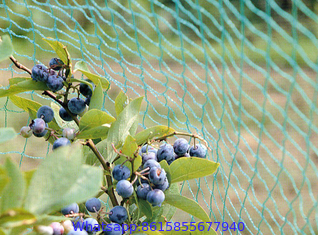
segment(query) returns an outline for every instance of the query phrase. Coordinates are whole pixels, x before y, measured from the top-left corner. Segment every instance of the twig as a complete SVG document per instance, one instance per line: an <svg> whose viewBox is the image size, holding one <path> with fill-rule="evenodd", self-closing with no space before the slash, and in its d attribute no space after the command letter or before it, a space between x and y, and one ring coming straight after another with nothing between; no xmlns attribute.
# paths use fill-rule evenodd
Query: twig
<svg viewBox="0 0 318 235"><path fill-rule="evenodd" d="M32 73L32 71L28 68L25 66L21 64L12 56L10 56L10 60L14 63L16 67L25 71L31 75Z"/></svg>

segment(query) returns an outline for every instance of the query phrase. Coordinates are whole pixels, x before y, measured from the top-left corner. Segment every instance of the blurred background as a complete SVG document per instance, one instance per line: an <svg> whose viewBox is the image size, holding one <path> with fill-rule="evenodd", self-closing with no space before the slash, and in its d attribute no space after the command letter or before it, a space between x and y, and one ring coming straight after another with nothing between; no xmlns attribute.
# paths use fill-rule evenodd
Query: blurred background
<svg viewBox="0 0 318 235"><path fill-rule="evenodd" d="M245 222L245 231L218 231L222 234L318 234L318 197L318 117L317 101L318 89L318 38L318 3L314 0L141 0L82 0L12 1L8 0L0 2L0 35L9 35L12 39L17 60L30 68L37 63L47 64L55 54L41 38L52 37L66 45L72 57L73 65L78 61L85 61L91 70L107 78L111 84L111 89L104 96L104 109L114 114L113 102L120 89L131 98L144 95L145 99L140 118L140 129L160 124L170 126L180 131L197 133L207 140L211 149L208 158L221 164L214 176L184 182L180 186L182 194L195 200L205 209L213 221L232 223ZM22 170L34 169L51 150L51 146L42 139L18 137L6 145L0 147L0 160L9 155L16 159ZM6 98L0 98L0 127L13 126L18 133L19 129L30 122L28 114L15 106ZM4 88L9 85L8 78L29 75L15 68L8 60L0 63L0 83ZM44 98L37 92L27 92L19 95L49 105L51 100ZM175 215L172 221L195 221L196 219L183 212ZM80 78L80 73L74 76Z"/></svg>

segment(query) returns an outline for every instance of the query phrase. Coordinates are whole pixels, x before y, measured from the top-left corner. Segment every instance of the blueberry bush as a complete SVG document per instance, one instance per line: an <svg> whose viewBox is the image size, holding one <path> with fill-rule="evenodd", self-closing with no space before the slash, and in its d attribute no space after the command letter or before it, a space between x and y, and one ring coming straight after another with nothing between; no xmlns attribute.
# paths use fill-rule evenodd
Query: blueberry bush
<svg viewBox="0 0 318 235"><path fill-rule="evenodd" d="M84 62L77 62L74 66L67 48L59 42L49 38L43 39L56 51L57 57L49 58L48 66L37 64L31 69L19 63L12 55L13 51L10 39L5 36L0 43L0 60L10 59L16 67L27 72L31 76L10 78L8 87L0 90L0 97L9 97L12 103L29 113L31 122L21 128L19 137L12 128L0 128L0 145L14 138L40 138L52 144L52 150L36 170L21 172L14 162L8 157L0 168L0 235L23 234L21 233L54 235L69 234L160 234L216 234L205 222L211 221L208 215L198 203L181 195L178 186L180 182L210 175L215 172L219 165L205 158L209 149L204 139L195 134L178 132L170 127L162 125L150 127L137 133L138 119L143 97L138 97L131 100L123 92L119 93L115 101L115 116L103 111L103 95L110 87L109 82L104 78L90 72ZM183 222L180 231L164 231L160 226L152 227L153 223L160 222L164 224L172 220L177 208L194 216L201 231L181 230L186 226ZM40 91L42 95L52 99L51 107L19 96L19 93L32 90ZM150 227L148 231L122 231L121 224L133 224L141 228L146 221ZM72 75L76 72L82 73L86 79L77 79ZM99 226L103 223L114 230L102 231ZM75 230L74 224L83 224L83 231ZM105 211L105 204L111 205L111 210ZM173 142L174 136L180 137Z"/></svg>

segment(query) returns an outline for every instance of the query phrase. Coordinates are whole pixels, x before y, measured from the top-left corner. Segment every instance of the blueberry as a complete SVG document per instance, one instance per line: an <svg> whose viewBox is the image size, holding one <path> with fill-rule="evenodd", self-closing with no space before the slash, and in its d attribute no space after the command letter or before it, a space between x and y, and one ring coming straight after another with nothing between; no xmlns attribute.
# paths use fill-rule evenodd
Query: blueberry
<svg viewBox="0 0 318 235"><path fill-rule="evenodd" d="M134 189L132 185L129 181L125 180L122 180L118 181L118 182L116 186L116 190L118 194L119 195L123 197L123 198L127 198L131 196L133 193Z"/></svg>
<svg viewBox="0 0 318 235"><path fill-rule="evenodd" d="M89 96L85 99L85 103L88 107L89 105L91 100L91 96Z"/></svg>
<svg viewBox="0 0 318 235"><path fill-rule="evenodd" d="M79 98L73 97L75 98L70 99L68 103L68 108L71 112L75 114L79 114L83 112L84 111L86 106L85 101Z"/></svg>
<svg viewBox="0 0 318 235"><path fill-rule="evenodd" d="M138 198L140 198L146 200L147 196L147 195L151 190L150 185L147 183L141 183L143 184L138 186L136 191Z"/></svg>
<svg viewBox="0 0 318 235"><path fill-rule="evenodd" d="M81 231L79 228L75 231L76 230L73 230L66 234L69 235L88 235L88 233L84 230Z"/></svg>
<svg viewBox="0 0 318 235"><path fill-rule="evenodd" d="M147 153L142 153L142 163L145 164L146 162L147 161L152 159L153 160L157 161L157 157L155 152L149 152Z"/></svg>
<svg viewBox="0 0 318 235"><path fill-rule="evenodd" d="M153 167L152 169L151 167L149 174L149 178L150 182L156 185L159 185L164 184L164 180L166 179L166 173L164 169Z"/></svg>
<svg viewBox="0 0 318 235"><path fill-rule="evenodd" d="M59 70L63 67L64 64L63 61L58 58L52 58L49 63L49 67L54 70L58 71Z"/></svg>
<svg viewBox="0 0 318 235"><path fill-rule="evenodd" d="M171 160L167 161L167 162L169 165L175 160L177 155L175 153L173 157Z"/></svg>
<svg viewBox="0 0 318 235"><path fill-rule="evenodd" d="M175 142L173 146L174 150L174 151L178 156L182 156L188 151L189 147L188 141L186 139L182 138L178 138Z"/></svg>
<svg viewBox="0 0 318 235"><path fill-rule="evenodd" d="M87 200L85 204L86 207L89 212L97 212L99 211L101 207L101 203L99 199L95 198L90 198L92 199Z"/></svg>
<svg viewBox="0 0 318 235"><path fill-rule="evenodd" d="M162 190L158 189L155 189L151 191L147 194L147 201L153 205L151 206L158 206L160 207L165 198L165 196Z"/></svg>
<svg viewBox="0 0 318 235"><path fill-rule="evenodd" d="M53 120L54 116L54 112L52 108L46 105L45 105L43 106L42 106L38 109L37 114L37 118L41 118L47 123L51 122Z"/></svg>
<svg viewBox="0 0 318 235"><path fill-rule="evenodd" d="M37 133L33 132L33 135L40 138L41 137L45 136L47 134L48 130L45 129L43 132L39 133ZM45 122L46 128L48 128L48 124L46 123Z"/></svg>
<svg viewBox="0 0 318 235"><path fill-rule="evenodd" d="M129 168L127 166L121 165L116 165L113 169L112 174L114 179L118 181L125 179L123 180L125 180L129 178L131 173Z"/></svg>
<svg viewBox="0 0 318 235"><path fill-rule="evenodd" d="M54 228L53 229L53 235L62 235L64 232L64 228L61 224L57 222L54 222L50 224L50 227Z"/></svg>
<svg viewBox="0 0 318 235"><path fill-rule="evenodd" d="M63 137L68 138L66 139L73 140L75 138L76 134L75 129L69 128L64 128L62 132Z"/></svg>
<svg viewBox="0 0 318 235"><path fill-rule="evenodd" d="M190 156L194 157L205 158L207 153L207 149L204 145L200 144L196 144L196 147L192 146L189 151Z"/></svg>
<svg viewBox="0 0 318 235"><path fill-rule="evenodd" d="M71 144L69 140L67 138L63 137L60 138L54 141L53 146L53 150L54 150L60 147L64 146L69 145Z"/></svg>
<svg viewBox="0 0 318 235"><path fill-rule="evenodd" d="M164 191L169 188L169 183L167 178L165 178L164 183L160 185L155 185L154 187L155 189L159 189L163 191Z"/></svg>
<svg viewBox="0 0 318 235"><path fill-rule="evenodd" d="M36 65L32 68L32 72L31 76L33 80L38 81L46 82L47 79L49 74L48 68L42 64L38 64Z"/></svg>
<svg viewBox="0 0 318 235"><path fill-rule="evenodd" d="M144 169L148 167L151 169L151 168L155 167L159 168L161 167L160 165L156 160L150 159L151 160L147 160L144 165L143 168Z"/></svg>
<svg viewBox="0 0 318 235"><path fill-rule="evenodd" d="M108 224L107 224L106 228L103 228L104 234L105 235L122 235L123 233L121 225L120 225L116 223L110 223Z"/></svg>
<svg viewBox="0 0 318 235"><path fill-rule="evenodd" d="M80 92L83 96L88 97L92 96L92 90L90 86L84 83L80 83L80 87L79 88ZM90 82L93 85L92 81L87 79L86 81Z"/></svg>
<svg viewBox="0 0 318 235"><path fill-rule="evenodd" d="M112 208L109 214L109 219L113 222L120 224L122 224L128 218L128 214L126 208L122 206L116 206Z"/></svg>
<svg viewBox="0 0 318 235"><path fill-rule="evenodd" d="M58 91L62 89L64 85L63 83L64 81L62 77L55 74L53 75L49 75L47 80L46 83L47 87L52 91L54 92Z"/></svg>
<svg viewBox="0 0 318 235"><path fill-rule="evenodd" d="M163 160L166 160L167 162L173 159L174 155L174 149L172 145L168 144L162 144L159 149L157 153L157 157L159 162Z"/></svg>
<svg viewBox="0 0 318 235"><path fill-rule="evenodd" d="M30 125L31 130L32 128L33 133L38 134L43 133L45 131L46 125L45 121L44 120L40 118L35 118L37 119L34 119Z"/></svg>
<svg viewBox="0 0 318 235"><path fill-rule="evenodd" d="M66 110L62 107L61 107L59 111L59 116L65 121L70 121L74 120L72 118Z"/></svg>
<svg viewBox="0 0 318 235"><path fill-rule="evenodd" d="M95 233L99 231L100 231L100 226L98 222L98 221L93 218L87 218L83 221L84 229L89 233Z"/></svg>
<svg viewBox="0 0 318 235"><path fill-rule="evenodd" d="M20 135L25 138L29 138L32 134L32 131L30 127L28 126L23 126L20 130Z"/></svg>
<svg viewBox="0 0 318 235"><path fill-rule="evenodd" d="M148 153L146 152L150 153L148 152L153 152L157 154L157 149L154 148L154 147L147 144L145 144L145 146L144 144L140 150L139 154L142 155L144 153Z"/></svg>
<svg viewBox="0 0 318 235"><path fill-rule="evenodd" d="M80 212L79 211L79 207L77 203L73 203L65 207L61 210L62 214L65 215L76 213Z"/></svg>

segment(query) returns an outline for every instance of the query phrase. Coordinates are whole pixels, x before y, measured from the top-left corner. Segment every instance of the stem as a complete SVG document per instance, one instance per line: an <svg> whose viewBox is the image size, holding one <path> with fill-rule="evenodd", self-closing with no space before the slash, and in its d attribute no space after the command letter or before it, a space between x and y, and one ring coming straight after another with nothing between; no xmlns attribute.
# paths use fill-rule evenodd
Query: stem
<svg viewBox="0 0 318 235"><path fill-rule="evenodd" d="M90 148L94 153L100 162L103 167L106 171L110 172L110 164L104 160L103 156L100 153L91 139L88 139L86 145L90 147ZM76 122L77 126L79 126L79 121L77 117L69 111L68 107L66 102L63 102L57 98L55 94L47 90L45 90L42 94L48 96L60 104L70 115L75 122ZM114 193L114 189L111 186L113 185L112 179L110 175L106 175L107 185L109 189L111 187L111 190L107 190L107 194L108 194L111 200L113 206L119 205ZM32 71L25 66L21 64L12 56L10 56L10 60L14 63L16 67L23 70L27 72L31 75ZM67 92L70 88L70 85L66 88ZM65 96L67 100L67 93Z"/></svg>

